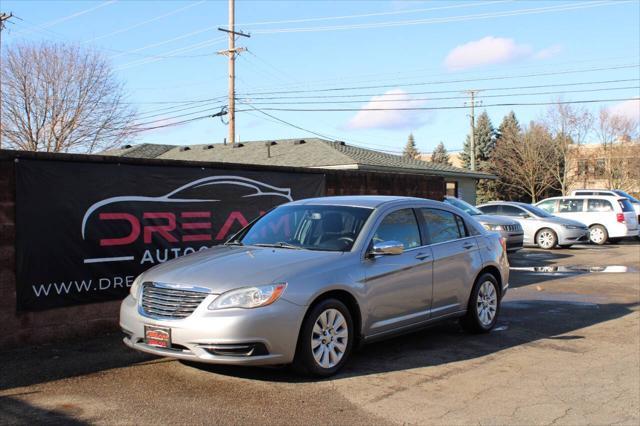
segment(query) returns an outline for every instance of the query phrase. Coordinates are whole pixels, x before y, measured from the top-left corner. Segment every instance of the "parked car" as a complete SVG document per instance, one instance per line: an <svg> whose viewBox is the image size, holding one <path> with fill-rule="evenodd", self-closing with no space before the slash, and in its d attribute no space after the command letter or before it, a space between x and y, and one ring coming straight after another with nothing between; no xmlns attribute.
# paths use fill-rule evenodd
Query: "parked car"
<svg viewBox="0 0 640 426"><path fill-rule="evenodd" d="M629 199L617 196L583 196L553 197L540 202L535 205L549 213L557 216L579 221L589 227L590 232L589 236L591 242L600 245L604 244L608 241L616 243L623 238L638 236L638 221Z"/></svg>
<svg viewBox="0 0 640 426"><path fill-rule="evenodd" d="M626 198L631 204L635 212L636 212L637 220L640 224L640 200L621 190L613 190L591 189L579 189L571 192L571 196L581 195L590 195L613 196L617 196Z"/></svg>
<svg viewBox="0 0 640 426"><path fill-rule="evenodd" d="M452 205L462 210L471 216L483 226L486 230L497 232L506 240L507 252L514 252L523 248L523 230L520 224L516 221L507 217L503 217L494 215L487 215L472 205L458 198L450 196L445 196L444 202Z"/></svg>
<svg viewBox="0 0 640 426"><path fill-rule="evenodd" d="M555 216L537 207L525 203L500 201L477 206L484 214L507 216L517 220L521 225L524 231L524 245L537 246L544 249L552 249L557 246L567 248L576 243L588 241L589 229L583 224L577 221Z"/></svg>
<svg viewBox="0 0 640 426"><path fill-rule="evenodd" d="M444 203L416 198L372 196L350 196L307 199L281 205L251 223L223 245L157 265L136 278L120 309L120 326L125 334L124 343L135 349L157 355L210 363L241 365L292 364L300 371L321 376L333 375L344 365L356 344L390 336L443 319L459 317L464 328L473 332L487 332L495 326L500 310L501 300L508 288L509 269L504 240L498 234L487 231L469 215Z"/></svg>

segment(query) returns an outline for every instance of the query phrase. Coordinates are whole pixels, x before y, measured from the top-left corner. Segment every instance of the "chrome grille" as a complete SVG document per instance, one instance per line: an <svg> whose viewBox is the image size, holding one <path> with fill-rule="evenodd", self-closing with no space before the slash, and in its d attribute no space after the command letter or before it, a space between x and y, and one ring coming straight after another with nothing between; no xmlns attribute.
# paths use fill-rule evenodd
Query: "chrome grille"
<svg viewBox="0 0 640 426"><path fill-rule="evenodd" d="M144 283L142 292L141 305L143 312L149 316L176 319L185 318L192 314L208 294L202 292L185 290L158 286L153 283Z"/></svg>
<svg viewBox="0 0 640 426"><path fill-rule="evenodd" d="M503 225L503 228L504 230L509 232L522 231L522 229L520 225L519 224L515 224L513 225Z"/></svg>

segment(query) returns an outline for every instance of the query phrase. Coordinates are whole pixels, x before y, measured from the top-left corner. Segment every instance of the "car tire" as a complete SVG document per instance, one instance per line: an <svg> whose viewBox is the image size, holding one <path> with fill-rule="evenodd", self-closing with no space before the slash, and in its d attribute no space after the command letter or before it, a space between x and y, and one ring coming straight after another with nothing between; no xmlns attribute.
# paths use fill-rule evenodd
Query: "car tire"
<svg viewBox="0 0 640 426"><path fill-rule="evenodd" d="M541 248L547 250L554 249L558 241L556 233L552 229L548 228L541 228L536 234L535 240L537 245Z"/></svg>
<svg viewBox="0 0 640 426"><path fill-rule="evenodd" d="M500 309L500 304L501 300L498 282L494 275L486 273L478 277L471 293L467 308L467 313L461 319L460 324L467 332L474 333L488 333L496 324Z"/></svg>
<svg viewBox="0 0 640 426"><path fill-rule="evenodd" d="M592 225L589 229L589 238L592 243L598 245L603 245L607 242L608 238L608 233L605 227L601 225Z"/></svg>
<svg viewBox="0 0 640 426"><path fill-rule="evenodd" d="M342 368L349 358L355 338L352 316L346 305L337 299L326 299L313 306L307 314L303 322L298 339L295 358L293 364L294 370L301 374L322 377L327 377L335 374Z"/></svg>

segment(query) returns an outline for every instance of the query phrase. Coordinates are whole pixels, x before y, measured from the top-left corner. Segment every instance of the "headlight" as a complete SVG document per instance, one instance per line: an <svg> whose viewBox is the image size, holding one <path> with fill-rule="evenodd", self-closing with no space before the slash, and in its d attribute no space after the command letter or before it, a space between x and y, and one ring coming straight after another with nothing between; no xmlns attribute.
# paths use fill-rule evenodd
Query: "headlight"
<svg viewBox="0 0 640 426"><path fill-rule="evenodd" d="M504 228L500 225L490 224L483 224L484 228L491 231L502 231L503 229Z"/></svg>
<svg viewBox="0 0 640 426"><path fill-rule="evenodd" d="M571 225L563 225L564 228L569 229L584 229L584 227L583 226Z"/></svg>
<svg viewBox="0 0 640 426"><path fill-rule="evenodd" d="M142 279L141 280L141 275L138 275L133 282L130 288L130 293L133 298L137 300L138 296L139 296Z"/></svg>
<svg viewBox="0 0 640 426"><path fill-rule="evenodd" d="M229 291L220 295L209 305L208 309L212 310L232 308L254 308L268 305L273 303L281 297L287 285L285 282L271 285L251 287L242 288Z"/></svg>

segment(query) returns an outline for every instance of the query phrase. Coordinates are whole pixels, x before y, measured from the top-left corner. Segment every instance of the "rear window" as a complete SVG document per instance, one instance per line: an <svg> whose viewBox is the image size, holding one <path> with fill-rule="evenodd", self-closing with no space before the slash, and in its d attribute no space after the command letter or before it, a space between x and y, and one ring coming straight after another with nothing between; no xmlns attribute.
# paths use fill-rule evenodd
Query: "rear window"
<svg viewBox="0 0 640 426"><path fill-rule="evenodd" d="M620 205L624 213L625 212L632 212L635 210L634 209L631 203L626 199L619 199L618 202Z"/></svg>
<svg viewBox="0 0 640 426"><path fill-rule="evenodd" d="M613 211L613 207L611 203L607 200L597 199L589 199L587 209L588 212L608 212Z"/></svg>

